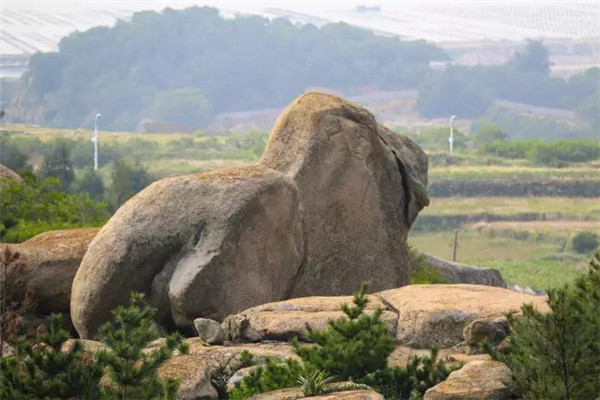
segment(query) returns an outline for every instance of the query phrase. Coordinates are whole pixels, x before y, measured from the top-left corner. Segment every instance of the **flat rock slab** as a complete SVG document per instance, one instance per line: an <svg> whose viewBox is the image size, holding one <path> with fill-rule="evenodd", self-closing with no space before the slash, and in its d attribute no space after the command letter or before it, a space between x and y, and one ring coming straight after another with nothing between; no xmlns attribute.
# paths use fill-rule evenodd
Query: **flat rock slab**
<svg viewBox="0 0 600 400"><path fill-rule="evenodd" d="M388 358L388 365L391 367L405 367L410 358L414 356L423 357L429 356L431 353L430 349L417 349L404 346L397 346ZM478 360L491 360L490 356L486 354L482 354L468 355L459 349L439 349L438 359L444 359L448 364L463 363Z"/></svg>
<svg viewBox="0 0 600 400"><path fill-rule="evenodd" d="M424 396L424 400L507 400L511 398L512 388L512 379L510 369L503 363L496 361L489 360L485 361L469 361L464 367L457 371L452 372L446 380L428 390Z"/></svg>
<svg viewBox="0 0 600 400"><path fill-rule="evenodd" d="M305 397L301 389L299 388L289 388L260 394L249 398L252 400L296 400L294 399L329 400L341 399L346 400L384 400L384 397L372 390L350 390L323 394L316 396Z"/></svg>
<svg viewBox="0 0 600 400"><path fill-rule="evenodd" d="M531 303L542 312L549 311L545 297L523 294L497 287L473 285L411 285L382 292L377 294L384 302L397 311L399 316L396 336L401 344L412 347L421 348L428 348L434 345L444 348L455 346L463 341L463 329L469 322L479 318L491 319L500 317L509 312L519 312L522 304Z"/></svg>
<svg viewBox="0 0 600 400"><path fill-rule="evenodd" d="M322 297L316 296L293 299L271 303L251 308L240 313L227 317L222 324L223 330L229 340L258 342L268 340L286 341L294 337L306 340L307 325L315 329L320 330L326 327L329 320L346 316L341 310L343 304L352 305L353 296ZM377 296L368 296L369 300L366 307L367 313L379 308L383 310L381 318L388 326L391 334L394 334L397 321L397 314L389 309Z"/></svg>

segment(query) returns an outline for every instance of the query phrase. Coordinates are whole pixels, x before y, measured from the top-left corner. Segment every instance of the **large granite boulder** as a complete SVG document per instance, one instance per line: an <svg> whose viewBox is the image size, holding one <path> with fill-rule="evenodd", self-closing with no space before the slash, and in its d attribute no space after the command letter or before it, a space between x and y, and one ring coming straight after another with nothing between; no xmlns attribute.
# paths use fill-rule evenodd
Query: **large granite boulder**
<svg viewBox="0 0 600 400"><path fill-rule="evenodd" d="M71 302L71 311L74 325L82 338L93 337L99 325L110 317L110 310L126 302L131 291L149 292L151 303L157 306L162 323L191 328L193 320L198 317L220 320L227 315L252 306L282 299L286 294L303 258L301 214L296 186L285 175L261 166L253 166L171 178L155 182L123 205L93 240L74 279Z"/></svg>
<svg viewBox="0 0 600 400"><path fill-rule="evenodd" d="M40 234L20 244L0 244L0 251L3 252L7 248L10 252L19 254L18 263L20 267L12 267L7 269L7 280L10 284L7 291L7 302L22 303L28 290L35 301L35 309L31 311L41 314L47 314L53 312L69 313L69 308L72 282L82 259L87 250L90 243L100 228L85 228L83 229L75 229L51 231Z"/></svg>
<svg viewBox="0 0 600 400"><path fill-rule="evenodd" d="M498 270L490 268L485 268L463 264L447 260L431 255L425 253L421 253L424 262L431 268L439 272L442 277L449 283L460 283L482 285L501 287L507 287L506 283Z"/></svg>
<svg viewBox="0 0 600 400"><path fill-rule="evenodd" d="M0 179L8 179L12 180L16 182L21 182L24 180L21 176L11 169L1 164L0 165Z"/></svg>
<svg viewBox="0 0 600 400"><path fill-rule="evenodd" d="M351 294L364 281L369 281L373 291L406 285L409 278L408 255L406 244L407 233L418 212L429 202L426 192L427 178L427 159L425 153L411 141L377 124L372 114L365 109L334 96L320 93L307 93L294 100L280 116L272 132L260 164L287 174L297 184L304 213L305 258L291 293L292 297Z"/></svg>
<svg viewBox="0 0 600 400"><path fill-rule="evenodd" d="M397 311L399 315L396 336L401 344L418 348L428 348L434 345L444 348L452 347L464 341L463 329L471 322L477 319L493 319L501 317L510 312L519 312L522 305L529 303L542 312L549 311L546 298L542 296L536 296L518 293L504 288L476 285L459 284L455 285L412 285L382 292L377 294L384 302Z"/></svg>

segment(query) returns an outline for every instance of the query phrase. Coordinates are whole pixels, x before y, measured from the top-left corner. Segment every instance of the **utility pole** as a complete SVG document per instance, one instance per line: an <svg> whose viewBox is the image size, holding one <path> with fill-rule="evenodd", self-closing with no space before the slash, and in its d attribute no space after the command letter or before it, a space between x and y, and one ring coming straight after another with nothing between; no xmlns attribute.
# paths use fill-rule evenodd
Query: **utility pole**
<svg viewBox="0 0 600 400"><path fill-rule="evenodd" d="M454 232L453 251L452 261L454 261L455 263L457 256L458 238L458 229L455 229Z"/></svg>
<svg viewBox="0 0 600 400"><path fill-rule="evenodd" d="M94 170L98 170L98 135L97 124L98 120L101 116L101 114L97 113L94 120L94 138L93 136L92 140L94 143Z"/></svg>
<svg viewBox="0 0 600 400"><path fill-rule="evenodd" d="M449 146L449 150L451 154L453 151L454 138L453 131L453 122L456 117L455 115L452 115L450 119L450 129Z"/></svg>

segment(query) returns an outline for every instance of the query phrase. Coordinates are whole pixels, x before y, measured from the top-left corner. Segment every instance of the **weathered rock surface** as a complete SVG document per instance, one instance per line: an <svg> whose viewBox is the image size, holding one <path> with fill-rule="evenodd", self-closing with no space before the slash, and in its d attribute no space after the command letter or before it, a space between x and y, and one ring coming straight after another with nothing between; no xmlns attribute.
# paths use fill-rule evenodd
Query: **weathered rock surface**
<svg viewBox="0 0 600 400"><path fill-rule="evenodd" d="M431 388L425 393L424 400L506 400L510 399L512 390L511 383L512 379L510 369L504 364L498 361L484 360L468 362L464 367L457 371L452 372L446 380Z"/></svg>
<svg viewBox="0 0 600 400"><path fill-rule="evenodd" d="M484 268L463 264L442 259L432 255L421 253L427 265L431 268L436 269L448 283L460 283L492 286L501 287L507 287L506 283L498 270L489 268Z"/></svg>
<svg viewBox="0 0 600 400"><path fill-rule="evenodd" d="M403 346L397 346L388 358L388 365L392 367L405 367L410 358L414 356L423 357L429 356L431 353L431 349L420 349ZM443 359L448 364L465 363L477 360L491 360L490 356L486 354L467 354L461 349L449 348L447 349L440 349L439 352L438 359Z"/></svg>
<svg viewBox="0 0 600 400"><path fill-rule="evenodd" d="M299 388L289 388L260 394L249 398L252 400L293 400L300 399L309 400L307 399L316 400L335 400L339 399L348 400L384 400L384 397L372 390L365 389L357 390L348 390L324 394L317 396L305 397L301 389Z"/></svg>
<svg viewBox="0 0 600 400"><path fill-rule="evenodd" d="M297 184L304 213L305 258L291 293L292 297L316 295L344 295L353 293L363 281L370 281L372 291L401 286L408 282L408 256L405 243L408 231L419 210L429 203L426 193L427 177L427 159L425 153L408 139L392 133L377 124L372 114L362 108L337 97L320 93L307 93L294 100L280 116L272 132L260 164L287 174Z"/></svg>
<svg viewBox="0 0 600 400"><path fill-rule="evenodd" d="M75 229L51 231L40 234L20 244L0 244L0 251L4 251L5 247L20 254L19 261L21 268L8 268L7 273L7 280L10 284L7 293L7 301L20 303L24 300L26 291L30 290L36 302L35 312L43 314L54 312L69 313L69 308L72 282L80 263L86 252L90 243L100 228L86 228L84 229Z"/></svg>
<svg viewBox="0 0 600 400"><path fill-rule="evenodd" d="M21 182L24 180L21 176L11 169L1 164L0 165L0 179L8 179L12 180L16 182Z"/></svg>
<svg viewBox="0 0 600 400"><path fill-rule="evenodd" d="M102 229L90 245L74 280L71 307L73 322L82 338L93 337L99 325L110 317L110 310L126 302L131 291L151 292L150 301L157 306L163 319L172 319L178 327L190 327L196 316L219 320L227 315L257 304L278 300L284 297L303 258L302 225L297 191L291 180L280 173L260 166L254 166L165 179L152 184L127 202Z"/></svg>
<svg viewBox="0 0 600 400"><path fill-rule="evenodd" d="M503 317L492 319L475 319L463 328L463 335L465 342L469 347L469 353L475 353L479 351L478 345L483 341L486 340L491 344L495 345L501 342L509 333L508 321L505 317Z"/></svg>
<svg viewBox="0 0 600 400"><path fill-rule="evenodd" d="M324 297L313 297L299 298L261 305L227 317L222 324L226 337L233 341L249 341L253 342L269 340L286 341L294 337L306 339L306 326L319 330L325 328L329 319L341 318L344 314L341 310L342 304L352 304L352 296ZM377 296L370 295L366 308L368 313L378 308L384 309L381 318L388 326L391 334L394 336L398 317L395 311L390 310Z"/></svg>
<svg viewBox="0 0 600 400"><path fill-rule="evenodd" d="M464 285L412 285L382 292L377 294L387 304L395 309L399 314L398 324L396 335L401 344L413 347L426 348L435 345L445 348L454 346L463 341L463 330L466 325L477 318L489 319L498 318L511 311L518 312L522 304L531 303L541 311L549 311L545 297L520 294L507 289L495 287L463 284Z"/></svg>
<svg viewBox="0 0 600 400"><path fill-rule="evenodd" d="M197 333L199 338L208 344L219 344L223 342L224 336L219 322L210 319L202 318L198 318L194 320L193 324L195 332Z"/></svg>

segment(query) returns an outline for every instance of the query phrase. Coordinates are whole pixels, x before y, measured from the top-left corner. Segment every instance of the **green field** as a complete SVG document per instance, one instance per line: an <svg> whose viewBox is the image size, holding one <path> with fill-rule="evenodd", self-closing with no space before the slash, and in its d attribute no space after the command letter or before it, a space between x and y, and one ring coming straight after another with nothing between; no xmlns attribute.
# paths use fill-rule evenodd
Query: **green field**
<svg viewBox="0 0 600 400"><path fill-rule="evenodd" d="M448 198L432 198L429 206L422 211L421 215L438 215L442 216L459 215L489 214L511 216L529 213L536 213L546 215L560 215L567 219L588 219L592 218L600 220L600 201L596 198L547 197L450 197Z"/></svg>
<svg viewBox="0 0 600 400"><path fill-rule="evenodd" d="M459 232L457 261L462 263L498 269L507 282L512 285L517 284L523 287L527 286L541 290L561 285L572 280L585 269L589 257L585 255L577 255L563 248L562 244L550 241L540 241L520 240L502 237L494 237L469 230ZM452 259L452 250L453 232L437 232L435 233L416 233L410 235L409 243L417 249L447 259Z"/></svg>

